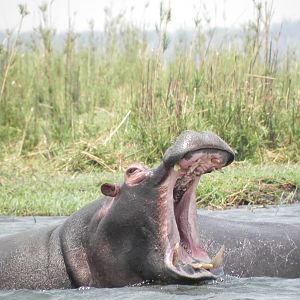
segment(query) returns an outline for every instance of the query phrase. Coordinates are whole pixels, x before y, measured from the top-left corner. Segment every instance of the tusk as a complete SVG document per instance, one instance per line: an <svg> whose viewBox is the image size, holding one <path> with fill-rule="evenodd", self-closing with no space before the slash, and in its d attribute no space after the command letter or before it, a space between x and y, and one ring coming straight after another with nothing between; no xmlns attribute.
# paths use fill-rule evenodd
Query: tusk
<svg viewBox="0 0 300 300"><path fill-rule="evenodd" d="M176 164L175 164L173 168L176 172L180 170L181 169L180 165Z"/></svg>
<svg viewBox="0 0 300 300"><path fill-rule="evenodd" d="M225 247L223 244L220 249L216 255L212 258L211 263L212 264L214 268L219 268L223 263L224 257Z"/></svg>
<svg viewBox="0 0 300 300"><path fill-rule="evenodd" d="M177 264L179 256L179 243L177 242L174 248L173 253L173 257L172 262L174 266Z"/></svg>
<svg viewBox="0 0 300 300"><path fill-rule="evenodd" d="M209 263L194 263L190 265L195 269L200 269L202 268L206 270L211 269L213 268L213 264Z"/></svg>
<svg viewBox="0 0 300 300"><path fill-rule="evenodd" d="M212 158L211 161L213 163L219 165L221 161L220 160L216 158Z"/></svg>

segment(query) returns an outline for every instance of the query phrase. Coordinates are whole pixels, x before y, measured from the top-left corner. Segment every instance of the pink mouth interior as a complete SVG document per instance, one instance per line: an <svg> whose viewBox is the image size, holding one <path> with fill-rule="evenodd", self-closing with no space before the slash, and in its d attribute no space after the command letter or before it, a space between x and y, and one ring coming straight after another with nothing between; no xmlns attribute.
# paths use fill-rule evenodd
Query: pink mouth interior
<svg viewBox="0 0 300 300"><path fill-rule="evenodd" d="M221 169L226 163L226 152L219 150L201 150L187 155L187 157L180 160L176 166L171 171L165 183L167 190L166 194L168 211L166 227L167 237L167 248L165 260L168 268L179 275L193 279L200 279L198 278L213 276L209 270L193 268L192 264L207 263L211 261L201 244L198 230L195 192L201 175L205 174L217 169Z"/></svg>

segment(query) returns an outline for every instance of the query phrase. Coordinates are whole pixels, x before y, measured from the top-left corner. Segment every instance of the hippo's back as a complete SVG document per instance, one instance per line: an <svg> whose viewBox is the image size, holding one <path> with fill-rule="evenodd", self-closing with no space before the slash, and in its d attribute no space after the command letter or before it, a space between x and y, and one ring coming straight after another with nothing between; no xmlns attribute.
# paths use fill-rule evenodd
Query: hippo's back
<svg viewBox="0 0 300 300"><path fill-rule="evenodd" d="M0 239L0 289L39 289L71 287L71 283L68 276L62 254L59 239L59 231L60 227L48 227L9 236Z"/></svg>

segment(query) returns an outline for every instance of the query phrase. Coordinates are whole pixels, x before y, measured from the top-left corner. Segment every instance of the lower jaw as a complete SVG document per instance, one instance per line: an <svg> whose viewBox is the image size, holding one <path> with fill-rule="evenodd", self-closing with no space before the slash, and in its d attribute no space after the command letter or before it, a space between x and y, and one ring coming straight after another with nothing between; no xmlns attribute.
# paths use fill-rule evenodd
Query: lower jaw
<svg viewBox="0 0 300 300"><path fill-rule="evenodd" d="M183 258L179 256L177 258L178 253L178 249L173 250L173 257L169 254L169 258L167 261L167 267L184 281L199 281L211 279L217 279L218 276L223 274L223 269L222 264L223 266L224 253L225 249L223 245L216 255L210 260L207 255L202 259L197 258L197 260L190 256ZM174 259L174 254L176 255Z"/></svg>
<svg viewBox="0 0 300 300"><path fill-rule="evenodd" d="M172 273L172 277L176 279L180 282L197 282L205 280L216 279L217 277L209 270L213 268L213 264L207 263L207 259L203 260L195 259L186 253L183 258L183 256L179 254L179 251L185 251L180 248L179 243L172 252L167 257L166 262L166 266L168 270Z"/></svg>
<svg viewBox="0 0 300 300"><path fill-rule="evenodd" d="M169 271L172 278L176 281L180 283L197 283L209 280L213 280L217 279L217 276L212 273L211 272L204 269L200 269L196 271L195 271L191 265L188 264L184 265L175 267L169 266L167 268Z"/></svg>

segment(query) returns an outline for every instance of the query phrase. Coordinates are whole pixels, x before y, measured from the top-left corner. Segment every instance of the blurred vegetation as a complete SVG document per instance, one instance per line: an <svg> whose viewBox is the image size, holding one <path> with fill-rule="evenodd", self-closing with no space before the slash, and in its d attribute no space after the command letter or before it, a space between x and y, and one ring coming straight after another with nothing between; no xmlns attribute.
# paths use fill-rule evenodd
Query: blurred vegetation
<svg viewBox="0 0 300 300"><path fill-rule="evenodd" d="M80 172L71 174L67 172L59 172L48 163L42 167L38 164L29 166L21 162L16 165L6 164L2 169L2 176L0 176L0 215L69 215L100 196L100 185L106 182L115 183L122 182L123 174L107 172ZM221 209L243 205L262 206L287 204L300 200L300 164L287 165L254 165L244 162L235 163L231 166L224 168L224 173L218 172L202 175L197 191L197 207L207 207L211 209Z"/></svg>
<svg viewBox="0 0 300 300"><path fill-rule="evenodd" d="M54 47L53 40L56 33L48 18L49 8L45 5L40 6L41 24L32 34L30 41L25 42L20 39L20 30L27 13L25 6L20 6L21 21L17 33L7 32L7 37L0 47L0 160L37 157L53 162L57 168L77 172L98 166L100 170L111 172L122 168L123 164L135 160L151 165L158 161L173 139L184 129L214 131L237 151L237 159L257 162L299 162L300 136L300 62L288 51L279 56L275 40L270 33L271 13L266 6L256 4L257 19L245 26L242 43L216 49L209 46L215 32L210 26L210 21L196 16L194 36L191 43L177 42L168 56L170 42L167 29L172 16L171 9L161 6L160 23L156 25L157 43L153 49L148 40L146 31L125 21L123 14L113 17L110 11L106 11L105 29L101 38L95 36L94 27L91 21L88 44L81 44L71 22L62 48Z"/></svg>

